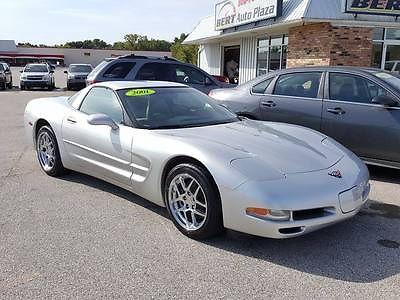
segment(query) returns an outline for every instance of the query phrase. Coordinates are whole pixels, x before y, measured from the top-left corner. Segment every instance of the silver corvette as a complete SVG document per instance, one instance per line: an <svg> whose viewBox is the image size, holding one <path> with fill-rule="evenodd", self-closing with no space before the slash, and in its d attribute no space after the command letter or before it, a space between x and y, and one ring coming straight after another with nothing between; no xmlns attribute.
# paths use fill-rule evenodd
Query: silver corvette
<svg viewBox="0 0 400 300"><path fill-rule="evenodd" d="M370 188L368 171L364 163L351 152L333 140L318 132L295 125L254 121L239 118L204 94L183 85L163 82L108 82L90 86L70 98L64 97L37 99L28 103L24 118L27 134L36 149L38 161L44 172L51 176L60 176L67 169L85 173L122 187L158 205L166 207L173 222L180 231L191 238L202 239L221 233L225 228L270 238L287 238L299 236L355 216L367 199Z"/></svg>

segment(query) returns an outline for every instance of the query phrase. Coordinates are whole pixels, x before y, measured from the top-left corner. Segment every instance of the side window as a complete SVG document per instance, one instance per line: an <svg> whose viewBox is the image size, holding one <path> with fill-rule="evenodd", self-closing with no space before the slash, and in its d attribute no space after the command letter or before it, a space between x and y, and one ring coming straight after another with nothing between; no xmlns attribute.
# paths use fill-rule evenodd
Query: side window
<svg viewBox="0 0 400 300"><path fill-rule="evenodd" d="M103 77L107 78L120 79L124 79L129 73L135 65L135 62L118 62L113 64L106 70L106 71L103 76Z"/></svg>
<svg viewBox="0 0 400 300"><path fill-rule="evenodd" d="M259 83L252 88L252 93L259 94L264 94L266 90L269 86L273 80L275 78L270 78L266 80L265 80L260 83Z"/></svg>
<svg viewBox="0 0 400 300"><path fill-rule="evenodd" d="M287 74L280 76L276 84L274 92L275 95L280 95L297 97L310 98L317 98L322 74L321 72L310 72L308 73L295 73Z"/></svg>
<svg viewBox="0 0 400 300"><path fill-rule="evenodd" d="M107 115L111 118L118 124L122 123L123 119L123 112L119 102L114 92L108 89L99 87L95 87L90 90L81 104L80 111L89 115L92 114L99 114L99 113Z"/></svg>
<svg viewBox="0 0 400 300"><path fill-rule="evenodd" d="M372 82L366 79L356 75L337 73L330 73L329 78L329 87L330 99L335 100L352 102L365 103L370 103L374 97L383 95L387 95L387 93L384 89Z"/></svg>
<svg viewBox="0 0 400 300"><path fill-rule="evenodd" d="M138 73L136 77L136 80L149 80L168 81L174 81L171 73L168 69L167 64L161 63L147 63L142 66Z"/></svg>
<svg viewBox="0 0 400 300"><path fill-rule="evenodd" d="M180 65L172 65L174 69L174 75L176 79L173 81L185 84L199 84L204 85L206 82L206 75L200 71L194 68L188 66Z"/></svg>

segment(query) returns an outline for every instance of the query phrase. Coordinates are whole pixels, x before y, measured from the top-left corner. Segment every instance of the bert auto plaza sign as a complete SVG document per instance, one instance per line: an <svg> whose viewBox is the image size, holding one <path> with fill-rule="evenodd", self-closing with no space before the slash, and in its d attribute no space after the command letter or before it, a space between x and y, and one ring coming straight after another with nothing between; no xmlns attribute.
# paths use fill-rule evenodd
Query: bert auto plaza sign
<svg viewBox="0 0 400 300"><path fill-rule="evenodd" d="M383 15L387 15L400 16L400 0L344 0L344 4L345 12L350 13L374 14Z"/></svg>
<svg viewBox="0 0 400 300"><path fill-rule="evenodd" d="M215 10L215 30L221 30L245 24L280 16L282 11L282 0L227 0L216 4Z"/></svg>

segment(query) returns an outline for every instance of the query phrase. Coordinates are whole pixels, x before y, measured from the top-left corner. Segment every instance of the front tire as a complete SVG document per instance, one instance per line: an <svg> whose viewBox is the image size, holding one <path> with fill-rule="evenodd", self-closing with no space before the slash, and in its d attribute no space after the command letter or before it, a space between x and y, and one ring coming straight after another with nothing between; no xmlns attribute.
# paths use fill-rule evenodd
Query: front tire
<svg viewBox="0 0 400 300"><path fill-rule="evenodd" d="M164 190L164 197L170 217L176 227L185 235L191 238L199 240L208 238L220 234L223 230L223 224L221 203L219 194L208 172L202 167L192 164L180 164L171 170L167 177Z"/></svg>
<svg viewBox="0 0 400 300"><path fill-rule="evenodd" d="M39 130L36 139L36 147L37 157L40 165L43 171L48 175L53 177L57 177L64 174L65 170L63 165L61 159L57 142L55 135L52 129L48 126L42 126Z"/></svg>

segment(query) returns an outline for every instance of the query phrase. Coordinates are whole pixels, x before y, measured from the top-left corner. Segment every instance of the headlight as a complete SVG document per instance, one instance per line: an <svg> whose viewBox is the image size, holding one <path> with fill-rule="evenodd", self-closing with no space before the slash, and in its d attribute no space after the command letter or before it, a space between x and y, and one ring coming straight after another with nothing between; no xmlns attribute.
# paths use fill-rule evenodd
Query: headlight
<svg viewBox="0 0 400 300"><path fill-rule="evenodd" d="M26 80L27 79L27 75L26 74L22 74L20 78L23 80Z"/></svg>
<svg viewBox="0 0 400 300"><path fill-rule="evenodd" d="M50 80L50 75L45 75L44 74L43 79L47 81Z"/></svg>
<svg viewBox="0 0 400 300"><path fill-rule="evenodd" d="M68 74L68 79L73 79L76 77L74 75Z"/></svg>

